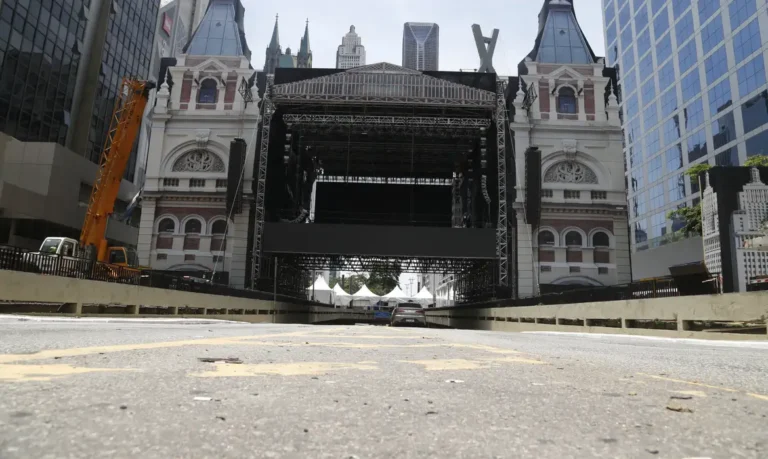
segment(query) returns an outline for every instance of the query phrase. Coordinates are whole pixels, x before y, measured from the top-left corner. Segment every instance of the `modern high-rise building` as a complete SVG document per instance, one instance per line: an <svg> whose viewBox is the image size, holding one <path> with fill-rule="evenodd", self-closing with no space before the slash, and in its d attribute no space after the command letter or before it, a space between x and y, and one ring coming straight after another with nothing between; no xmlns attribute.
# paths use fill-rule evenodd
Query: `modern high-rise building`
<svg viewBox="0 0 768 459"><path fill-rule="evenodd" d="M619 69L621 102L625 141L626 178L629 194L633 279L641 279L669 275L668 266L704 260L700 237L688 238L678 232L684 223L666 218L670 211L699 204L699 184L683 174L690 166L705 163L716 165L742 165L750 156L768 153L768 88L766 76L766 60L768 56L768 18L765 0L603 0L607 64Z"/></svg>
<svg viewBox="0 0 768 459"><path fill-rule="evenodd" d="M5 134L0 136L0 221L0 241L31 246L47 235L78 236L110 120L119 84L123 76L148 77L159 4L142 0L55 0L0 1L0 130ZM110 225L109 237L122 243L135 244L137 232L117 222ZM125 182L116 207L119 212L130 197L132 184ZM133 180L135 156L128 168L127 179Z"/></svg>
<svg viewBox="0 0 768 459"><path fill-rule="evenodd" d="M365 48L362 44L361 38L356 32L353 24L348 32L342 39L342 43L337 50L336 65L336 69L348 69L365 65L366 61L366 53Z"/></svg>
<svg viewBox="0 0 768 459"><path fill-rule="evenodd" d="M439 70L439 24L427 23L407 22L404 26L402 53L402 66L406 68L422 71L435 71Z"/></svg>

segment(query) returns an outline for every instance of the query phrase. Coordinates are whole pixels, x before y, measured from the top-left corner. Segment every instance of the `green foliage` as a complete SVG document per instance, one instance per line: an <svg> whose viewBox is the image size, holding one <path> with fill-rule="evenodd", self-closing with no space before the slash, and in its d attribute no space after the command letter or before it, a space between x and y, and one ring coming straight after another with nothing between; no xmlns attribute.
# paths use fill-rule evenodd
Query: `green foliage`
<svg viewBox="0 0 768 459"><path fill-rule="evenodd" d="M750 167L768 167L768 156L764 155L756 155L748 158L746 162L745 161L745 166Z"/></svg>
<svg viewBox="0 0 768 459"><path fill-rule="evenodd" d="M681 220L685 222L685 226L679 231L686 234L702 234L702 213L701 204L691 208L687 207L669 212L667 216L670 219L677 220Z"/></svg>
<svg viewBox="0 0 768 459"><path fill-rule="evenodd" d="M368 284L368 275L364 274L356 274L351 276L342 278L343 277L332 277L329 283L332 289L338 282L345 291L351 295L359 291L362 286Z"/></svg>
<svg viewBox="0 0 768 459"><path fill-rule="evenodd" d="M713 167L707 163L703 163L690 167L685 173L693 180L698 180L700 173L710 170Z"/></svg>
<svg viewBox="0 0 768 459"><path fill-rule="evenodd" d="M374 293L381 296L388 294L391 291L399 284L399 280L401 273L401 268L399 264L395 262L384 268L377 267L372 270L367 284L370 290Z"/></svg>
<svg viewBox="0 0 768 459"><path fill-rule="evenodd" d="M369 274L355 274L351 276L342 278L337 276L331 277L329 284L332 288L338 283L348 293L352 295L361 289L365 284L374 293L381 296L386 295L398 285L401 272L400 264L395 262L385 268L379 267L374 268Z"/></svg>

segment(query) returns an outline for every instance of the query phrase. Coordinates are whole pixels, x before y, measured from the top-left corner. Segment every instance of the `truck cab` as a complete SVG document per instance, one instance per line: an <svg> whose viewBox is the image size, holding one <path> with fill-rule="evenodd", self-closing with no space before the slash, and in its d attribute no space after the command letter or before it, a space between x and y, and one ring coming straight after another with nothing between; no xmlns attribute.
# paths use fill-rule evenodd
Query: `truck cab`
<svg viewBox="0 0 768 459"><path fill-rule="evenodd" d="M56 255L66 257L70 257L79 258L83 255L80 249L79 242L74 239L62 237L49 237L44 240L40 247L39 252L42 255Z"/></svg>

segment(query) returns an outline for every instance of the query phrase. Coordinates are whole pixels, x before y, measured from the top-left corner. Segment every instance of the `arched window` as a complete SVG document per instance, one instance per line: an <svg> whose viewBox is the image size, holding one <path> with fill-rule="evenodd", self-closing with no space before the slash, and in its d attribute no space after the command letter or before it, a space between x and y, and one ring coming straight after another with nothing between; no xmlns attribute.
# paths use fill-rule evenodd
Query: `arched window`
<svg viewBox="0 0 768 459"><path fill-rule="evenodd" d="M570 247L575 246L581 247L583 244L583 240L582 236L579 232L575 231L571 231L566 234L565 238L565 242L566 246Z"/></svg>
<svg viewBox="0 0 768 459"><path fill-rule="evenodd" d="M196 219L191 219L186 222L184 228L185 234L201 234L202 230L202 225L200 221Z"/></svg>
<svg viewBox="0 0 768 459"><path fill-rule="evenodd" d="M592 237L592 247L610 247L610 241L609 237L606 233L602 232L596 232Z"/></svg>
<svg viewBox="0 0 768 459"><path fill-rule="evenodd" d="M540 247L545 246L555 246L555 237L553 233L545 230L540 232L538 236L538 243Z"/></svg>
<svg viewBox="0 0 768 459"><path fill-rule="evenodd" d="M214 235L222 235L226 234L227 226L227 224L225 220L217 220L212 224L211 229L211 234Z"/></svg>
<svg viewBox="0 0 768 459"><path fill-rule="evenodd" d="M217 85L214 79L209 78L202 81L199 88L198 97L198 103L217 103Z"/></svg>
<svg viewBox="0 0 768 459"><path fill-rule="evenodd" d="M577 102L575 93L573 89L569 87L561 87L558 92L557 102L558 112L566 114L574 114L578 113L577 108Z"/></svg>
<svg viewBox="0 0 768 459"><path fill-rule="evenodd" d="M159 222L158 227L158 233L175 233L175 222L170 218L164 218Z"/></svg>

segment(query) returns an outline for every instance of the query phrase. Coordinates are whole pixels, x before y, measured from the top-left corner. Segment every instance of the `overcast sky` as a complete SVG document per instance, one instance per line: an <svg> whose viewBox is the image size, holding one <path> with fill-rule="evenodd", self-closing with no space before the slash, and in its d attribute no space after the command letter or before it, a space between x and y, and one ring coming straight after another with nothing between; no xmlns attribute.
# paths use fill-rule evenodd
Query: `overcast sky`
<svg viewBox="0 0 768 459"><path fill-rule="evenodd" d="M315 68L334 68L337 48L351 25L355 25L366 49L368 64L384 61L401 65L402 32L404 22L436 22L440 27L440 70L475 69L479 61L471 29L472 24L477 23L482 27L484 35L489 36L494 28L501 29L494 58L497 73L504 75L517 75L516 66L532 48L537 32L537 17L544 0L486 0L476 3L464 0L242 0L245 10L245 27L248 43L253 53L252 65L259 70L263 67L265 52L273 30L275 14L279 14L280 43L284 51L289 46L294 54L298 51L306 20L310 21L310 40ZM576 0L577 18L596 54L604 57L604 42L600 0Z"/></svg>

